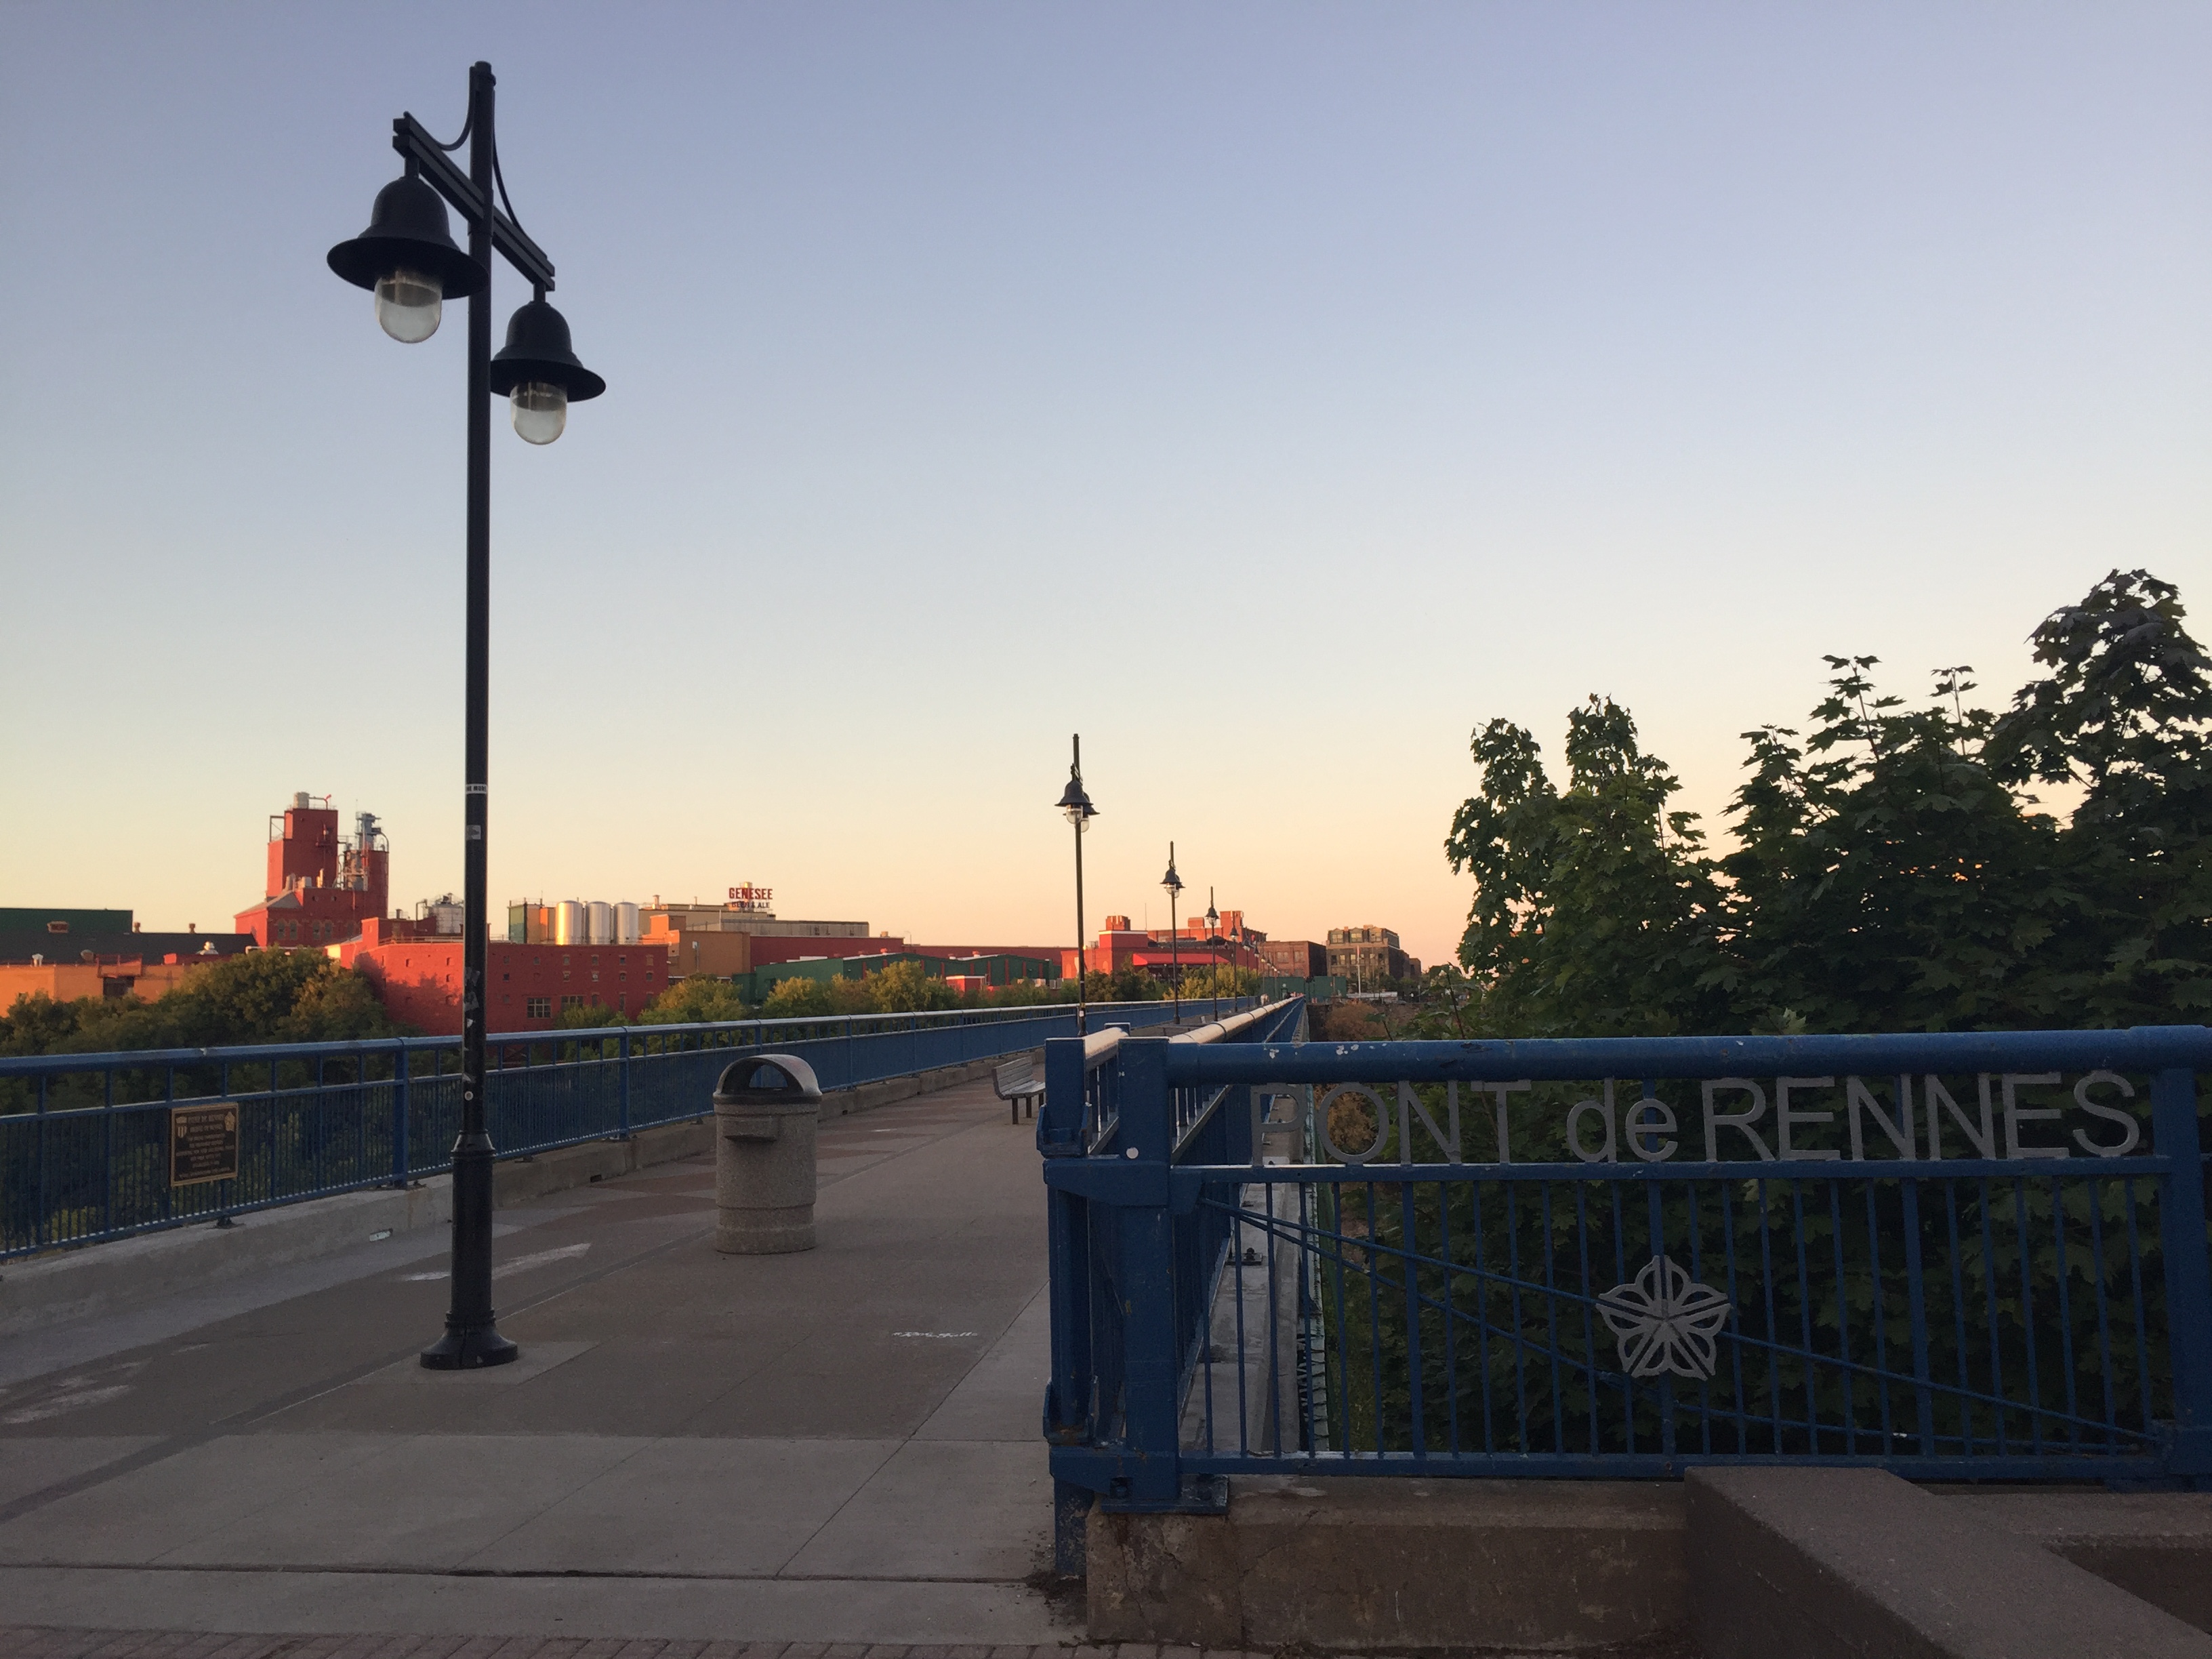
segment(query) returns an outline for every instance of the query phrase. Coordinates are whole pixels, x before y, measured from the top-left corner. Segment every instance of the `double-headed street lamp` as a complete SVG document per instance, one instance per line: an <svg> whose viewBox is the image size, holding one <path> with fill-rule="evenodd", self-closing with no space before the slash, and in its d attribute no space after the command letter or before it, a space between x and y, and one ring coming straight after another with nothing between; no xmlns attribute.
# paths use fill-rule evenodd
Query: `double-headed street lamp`
<svg viewBox="0 0 2212 1659"><path fill-rule="evenodd" d="M1082 871L1083 836L1097 811L1083 787L1080 768L1079 733L1073 738L1073 756L1069 780L1057 805L1073 826L1075 839L1075 887L1079 962L1078 1036L1087 1035L1087 1008L1085 979L1087 975Z"/></svg>
<svg viewBox="0 0 2212 1659"><path fill-rule="evenodd" d="M532 445L550 444L562 433L568 404L600 396L605 383L574 357L566 322L544 296L555 285L553 264L515 222L499 164L494 129L495 76L486 62L471 68L468 114L461 137L441 145L410 113L394 120L393 147L405 161L404 173L378 193L367 231L329 251L328 265L341 278L374 293L377 320L389 336L404 343L422 343L437 331L445 298L469 298L464 823L465 899L461 1128L453 1150L452 1295L444 1336L420 1356L427 1368L465 1370L513 1361L519 1350L498 1332L490 1298L493 1149L485 1119L487 749L490 396L508 397L516 434ZM495 249L533 286L533 298L511 319L503 350L491 354L490 265ZM468 249L456 247L447 228L447 202L468 223ZM465 141L471 146L465 174L448 157Z"/></svg>
<svg viewBox="0 0 2212 1659"><path fill-rule="evenodd" d="M1179 929L1176 908L1178 896L1184 886L1176 869L1174 843L1171 840L1169 863L1161 884L1169 895L1170 908L1171 975L1171 994L1174 1002L1174 1018L1180 1023Z"/></svg>
<svg viewBox="0 0 2212 1659"><path fill-rule="evenodd" d="M1212 1000L1212 1018L1218 1020L1218 947L1222 942L1218 932L1219 915L1214 906L1213 889L1209 886L1209 906L1205 916L1208 926L1208 937L1211 987Z"/></svg>

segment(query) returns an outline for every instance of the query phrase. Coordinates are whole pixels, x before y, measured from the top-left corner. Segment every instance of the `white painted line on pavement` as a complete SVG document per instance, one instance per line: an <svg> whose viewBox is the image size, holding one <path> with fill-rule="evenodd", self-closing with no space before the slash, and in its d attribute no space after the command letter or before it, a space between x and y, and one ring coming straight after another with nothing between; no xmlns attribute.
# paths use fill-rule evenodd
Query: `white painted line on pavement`
<svg viewBox="0 0 2212 1659"><path fill-rule="evenodd" d="M586 1242L530 1254L496 1265L492 1276L495 1279L561 1261L581 1256L592 1247ZM450 1275L450 1268L401 1275L399 1282L425 1282L447 1279Z"/></svg>

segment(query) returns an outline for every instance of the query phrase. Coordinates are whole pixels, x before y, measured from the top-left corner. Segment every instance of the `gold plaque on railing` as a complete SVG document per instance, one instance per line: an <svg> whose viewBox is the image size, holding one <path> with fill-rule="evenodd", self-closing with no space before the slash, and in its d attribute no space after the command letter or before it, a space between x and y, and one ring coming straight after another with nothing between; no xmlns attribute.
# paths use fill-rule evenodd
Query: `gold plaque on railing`
<svg viewBox="0 0 2212 1659"><path fill-rule="evenodd" d="M238 1108L228 1105L178 1107L169 1112L169 1163L172 1188L235 1178L239 1172Z"/></svg>

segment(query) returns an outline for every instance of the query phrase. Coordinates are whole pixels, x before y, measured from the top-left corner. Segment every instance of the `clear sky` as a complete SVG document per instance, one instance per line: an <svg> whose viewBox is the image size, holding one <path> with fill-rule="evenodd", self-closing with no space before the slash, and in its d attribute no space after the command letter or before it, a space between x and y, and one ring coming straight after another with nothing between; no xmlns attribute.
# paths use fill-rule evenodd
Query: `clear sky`
<svg viewBox="0 0 2212 1659"><path fill-rule="evenodd" d="M491 898L708 896L744 879L774 885L783 914L858 919L928 941L1054 942L1072 933L1068 831L1053 811L1076 729L1101 815L1089 845L1090 913L1162 916L1157 879L1172 836L1186 880L1279 937L1375 921L1431 962L1449 956L1468 898L1440 856L1475 724L1500 714L1534 726L1555 757L1567 708L1592 690L1621 700L1709 814L1735 787L1746 727L1802 719L1831 653L1877 653L1899 690L1965 661L1999 695L2026 676L2028 629L2117 563L2179 580L2211 633L2212 9L2194 5L1387 4L115 5L0 5L0 902L132 906L149 927L216 927L260 895L264 817L303 788L384 816L401 901L459 886L464 364L460 307L428 344L398 347L322 262L396 170L388 124L403 109L456 132L472 58L495 64L505 170L522 223L554 257L579 352L611 386L543 451L495 427ZM502 265L498 316L528 296Z"/></svg>

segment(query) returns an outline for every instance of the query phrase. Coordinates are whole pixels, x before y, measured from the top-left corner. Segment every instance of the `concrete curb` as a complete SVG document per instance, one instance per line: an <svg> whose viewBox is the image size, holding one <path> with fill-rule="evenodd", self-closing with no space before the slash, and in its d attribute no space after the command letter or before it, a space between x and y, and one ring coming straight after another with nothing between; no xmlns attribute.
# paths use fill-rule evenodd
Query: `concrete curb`
<svg viewBox="0 0 2212 1659"><path fill-rule="evenodd" d="M1927 1490L1873 1469L1709 1468L1675 1481L1236 1477L1225 1515L1091 1512L1086 1523L1088 1640L1095 1644L1150 1641L1195 1648L1402 1653L1425 1650L1611 1650L1622 1643L1681 1642L1694 1633L1708 1659L1864 1659L1874 1654L1944 1659L2103 1659L2105 1656L2212 1656L2212 1494Z"/></svg>
<svg viewBox="0 0 2212 1659"><path fill-rule="evenodd" d="M1607 1646L1686 1628L1689 1614L1681 1486L1666 1482L1237 1477L1225 1516L1091 1513L1087 1533L1086 1614L1090 1642L1154 1641L1212 1649L1433 1650L1476 1646L1569 1650Z"/></svg>
<svg viewBox="0 0 2212 1659"><path fill-rule="evenodd" d="M17 1335L71 1321L124 1312L266 1268L312 1260L381 1238L450 1223L450 1178L441 1174L405 1188L375 1188L246 1213L228 1228L201 1224L57 1251L0 1265L0 1337ZM712 1155L714 1134L711 1110L699 1119L637 1130L628 1141L608 1139L501 1160L495 1169L495 1205L501 1208L677 1160ZM1006 1055L825 1093L821 1109L825 1120L878 1109L898 1101L975 1080L1015 1055Z"/></svg>
<svg viewBox="0 0 2212 1659"><path fill-rule="evenodd" d="M2009 1529L1984 1525L1968 1504L1941 1498L1878 1468L1695 1468L1687 1474L1689 1572L1696 1638L1709 1659L1759 1659L1786 1653L1796 1659L1857 1659L1871 1654L1946 1659L2212 1659L2212 1637Z"/></svg>

